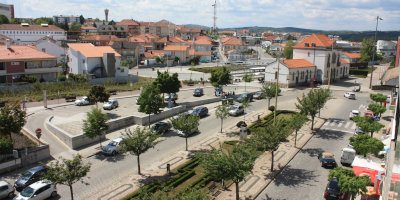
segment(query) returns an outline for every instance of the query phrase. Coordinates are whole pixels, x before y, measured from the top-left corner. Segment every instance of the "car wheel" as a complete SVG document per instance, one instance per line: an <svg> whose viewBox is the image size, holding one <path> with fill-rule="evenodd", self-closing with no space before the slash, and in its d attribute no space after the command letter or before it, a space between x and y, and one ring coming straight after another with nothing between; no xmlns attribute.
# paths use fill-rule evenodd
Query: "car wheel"
<svg viewBox="0 0 400 200"><path fill-rule="evenodd" d="M53 191L51 194L51 197L56 197L57 195L57 191Z"/></svg>
<svg viewBox="0 0 400 200"><path fill-rule="evenodd" d="M115 156L117 153L118 152L114 151L112 152L112 156Z"/></svg>

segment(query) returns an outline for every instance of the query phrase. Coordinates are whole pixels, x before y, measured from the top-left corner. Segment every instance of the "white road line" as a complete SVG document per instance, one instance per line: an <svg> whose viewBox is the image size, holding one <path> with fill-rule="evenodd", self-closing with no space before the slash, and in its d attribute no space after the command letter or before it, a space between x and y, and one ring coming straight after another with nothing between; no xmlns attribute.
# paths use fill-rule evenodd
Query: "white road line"
<svg viewBox="0 0 400 200"><path fill-rule="evenodd" d="M344 122L340 121L337 127L341 128L340 127L344 124L342 123Z"/></svg>
<svg viewBox="0 0 400 200"><path fill-rule="evenodd" d="M351 128L353 131L356 127L356 124L354 122L353 125L352 124Z"/></svg>
<svg viewBox="0 0 400 200"><path fill-rule="evenodd" d="M349 121L345 124L344 128L346 128L347 130L348 126L353 122L349 122Z"/></svg>

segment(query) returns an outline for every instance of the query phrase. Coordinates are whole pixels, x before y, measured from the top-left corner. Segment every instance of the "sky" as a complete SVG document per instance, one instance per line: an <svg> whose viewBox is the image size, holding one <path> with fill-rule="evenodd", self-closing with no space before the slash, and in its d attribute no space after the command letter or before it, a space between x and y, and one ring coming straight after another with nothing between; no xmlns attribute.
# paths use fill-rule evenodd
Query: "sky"
<svg viewBox="0 0 400 200"><path fill-rule="evenodd" d="M375 30L376 16L380 16L383 20L379 22L378 30L382 31L395 30L400 30L400 0L217 0L217 28L231 28L248 26L277 27L293 27L324 30L351 30L358 31ZM16 17L34 17L61 15L82 15L86 18L95 18L104 19L104 8L109 9L109 19L116 21L123 19L134 19L140 21L157 21L165 19L177 24L197 24L211 27L213 23L213 6L214 0L0 0L1 3L14 4L15 13Z"/></svg>

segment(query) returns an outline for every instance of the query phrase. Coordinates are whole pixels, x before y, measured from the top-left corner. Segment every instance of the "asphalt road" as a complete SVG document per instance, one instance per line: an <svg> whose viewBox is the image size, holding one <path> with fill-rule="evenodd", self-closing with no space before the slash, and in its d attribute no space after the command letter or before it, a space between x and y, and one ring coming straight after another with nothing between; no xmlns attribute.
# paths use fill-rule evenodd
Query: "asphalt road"
<svg viewBox="0 0 400 200"><path fill-rule="evenodd" d="M357 93L357 100L349 100L344 98L342 92L334 92L335 98L331 100L321 114L322 117L328 120L315 135L291 161L268 187L258 196L257 200L295 200L299 199L306 200L312 200L323 199L323 193L328 182L327 179L329 173L329 169L322 168L317 156L319 152L328 151L334 153L338 166L340 163L341 149L347 146L349 142L349 138L353 135L355 124L348 119L350 110L355 109L359 109L362 113L365 109L369 102L369 94L365 93Z"/></svg>

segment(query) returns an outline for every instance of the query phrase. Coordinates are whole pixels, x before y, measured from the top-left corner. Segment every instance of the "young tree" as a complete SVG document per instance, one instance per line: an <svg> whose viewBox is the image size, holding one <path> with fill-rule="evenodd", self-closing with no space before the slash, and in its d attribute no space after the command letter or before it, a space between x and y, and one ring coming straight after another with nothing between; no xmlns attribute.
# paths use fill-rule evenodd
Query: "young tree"
<svg viewBox="0 0 400 200"><path fill-rule="evenodd" d="M362 42L361 52L361 57L360 61L363 62L370 62L372 59L373 54L375 54L375 61L378 60L378 57L376 52L375 49L376 42L375 41L373 38L364 38Z"/></svg>
<svg viewBox="0 0 400 200"><path fill-rule="evenodd" d="M198 131L199 122L200 118L199 117L187 114L182 114L175 118L173 118L171 119L171 123L174 129L175 129L181 132L182 135L184 136L186 145L186 151L188 151L188 137L196 131L194 130Z"/></svg>
<svg viewBox="0 0 400 200"><path fill-rule="evenodd" d="M276 97L276 93L277 94L279 95L280 91L281 91L279 87L276 83L264 83L262 86L262 87L261 91L265 94L266 98L268 101L268 108L270 105L270 100L275 97ZM279 91L276 91L277 90Z"/></svg>
<svg viewBox="0 0 400 200"><path fill-rule="evenodd" d="M220 131L222 134L223 126L223 120L227 118L228 118L229 114L229 109L228 105L219 105L216 110L215 113L216 117L220 119L221 121L221 127Z"/></svg>
<svg viewBox="0 0 400 200"><path fill-rule="evenodd" d="M242 79L243 79L243 80L245 83L245 91L247 91L246 87L248 82L252 82L254 78L253 79L253 74L249 73L246 72Z"/></svg>
<svg viewBox="0 0 400 200"><path fill-rule="evenodd" d="M141 174L140 161L140 155L144 153L149 149L154 147L159 141L156 140L159 138L159 135L148 129L144 128L136 127L135 129L131 130L132 129L127 129L125 130L125 134L123 134L124 138L122 141L122 147L123 151L129 152L137 157L138 173L139 174Z"/></svg>
<svg viewBox="0 0 400 200"><path fill-rule="evenodd" d="M380 129L384 127L385 126L379 123L380 122L375 121L371 118L362 117L360 116L355 116L357 117L353 117L353 121L355 121L357 126L364 132L372 134L371 135L371 137L373 137L373 133L380 130Z"/></svg>
<svg viewBox="0 0 400 200"><path fill-rule="evenodd" d="M85 19L82 14L81 16L80 14L79 19L79 21L82 26L85 22Z"/></svg>
<svg viewBox="0 0 400 200"><path fill-rule="evenodd" d="M243 115L245 121L246 111L246 110L249 106L250 108L250 100L247 98L246 98L242 101L241 105L242 105L244 110L244 114Z"/></svg>
<svg viewBox="0 0 400 200"><path fill-rule="evenodd" d="M98 102L105 102L109 100L110 94L107 92L106 91L104 86L100 86L96 85L94 86L92 86L89 92L88 96L89 100L95 102L96 105L96 107Z"/></svg>
<svg viewBox="0 0 400 200"><path fill-rule="evenodd" d="M337 178L341 192L351 195L351 199L354 200L357 194L361 193L362 192L366 192L366 187L370 184L370 180L368 176L356 176L352 170L340 167L337 167L329 172L329 180L332 180L334 177Z"/></svg>
<svg viewBox="0 0 400 200"><path fill-rule="evenodd" d="M165 72L161 72L157 71L157 77L153 83L153 84L157 86L160 92L163 93L163 99L164 97L164 93L169 93L167 94L175 93L179 92L179 90L181 87L181 83L178 78L178 74L176 73L172 74L172 77L166 70ZM169 103L171 100L171 96L170 94Z"/></svg>
<svg viewBox="0 0 400 200"><path fill-rule="evenodd" d="M235 183L236 191L236 200L239 200L239 183L250 173L253 168L256 157L256 153L252 149L241 146L235 146L232 152L225 152L221 150L213 150L211 153L203 155L202 164L204 167L206 173L212 177L217 180L231 180Z"/></svg>
<svg viewBox="0 0 400 200"><path fill-rule="evenodd" d="M108 130L108 126L107 122L108 118L107 114L103 113L102 113L101 109L97 108L93 108L90 112L87 113L87 117L83 124L83 131L85 136L92 139L96 137L99 137L99 142L101 148L101 136Z"/></svg>
<svg viewBox="0 0 400 200"><path fill-rule="evenodd" d="M9 24L10 22L8 18L4 15L0 15L0 24Z"/></svg>
<svg viewBox="0 0 400 200"><path fill-rule="evenodd" d="M284 57L287 59L292 59L293 57L293 48L294 44L292 40L289 40L284 48Z"/></svg>
<svg viewBox="0 0 400 200"><path fill-rule="evenodd" d="M360 134L358 135L352 136L350 139L350 143L354 148L356 150L357 154L363 155L365 157L370 153L377 155L378 155L379 152L383 150L384 146L384 145L380 140L376 139L364 134Z"/></svg>
<svg viewBox="0 0 400 200"><path fill-rule="evenodd" d="M71 24L70 31L80 31L81 25L82 24L78 23L75 22Z"/></svg>
<svg viewBox="0 0 400 200"><path fill-rule="evenodd" d="M62 163L58 160L49 164L47 168L47 172L44 175L44 179L51 181L55 184L59 184L68 186L70 190L71 200L74 200L73 188L73 184L79 181L83 182L83 178L86 176L90 169L90 163L84 163L82 160L82 156L78 154L75 154L72 160L69 160L62 158Z"/></svg>
<svg viewBox="0 0 400 200"><path fill-rule="evenodd" d="M316 116L316 115L319 111L320 108L318 107L316 103L317 101L317 95L315 95L315 91L313 90L311 90L307 95L307 96L303 94L302 98L301 99L297 97L297 99L298 103L296 103L296 107L301 111L299 112L306 115L310 115L311 117L312 124L311 125L311 130L313 130L314 126L314 120Z"/></svg>
<svg viewBox="0 0 400 200"><path fill-rule="evenodd" d="M379 104L382 105L384 101L385 102L387 100L387 96L383 94L379 93L374 93L376 94L370 94L370 99L377 103L381 103Z"/></svg>
<svg viewBox="0 0 400 200"><path fill-rule="evenodd" d="M297 134L299 130L303 127L304 123L308 121L308 119L306 115L300 113L296 113L291 119L290 121L290 125L295 131L295 138L294 145L296 148L297 140Z"/></svg>
<svg viewBox="0 0 400 200"><path fill-rule="evenodd" d="M315 104L318 108L318 114L320 118L320 110L325 106L326 102L330 99L331 95L331 91L328 89L317 89L319 90L315 90L315 92L311 93L308 94L311 95L315 95L315 97L311 99L313 99L315 100Z"/></svg>
<svg viewBox="0 0 400 200"><path fill-rule="evenodd" d="M286 139L288 132L288 127L290 126L285 126L286 121L281 120L277 120L276 123L268 124L270 125L266 126L255 129L254 134L250 139L250 143L254 145L257 149L258 150L271 152L271 157L272 155L271 162L271 171L273 171L274 167L274 153L278 148L280 143Z"/></svg>
<svg viewBox="0 0 400 200"><path fill-rule="evenodd" d="M14 133L20 133L20 132L26 121L25 119L26 117L26 111L22 110L20 105L17 101L13 103L7 103L2 107L0 107L0 136L7 137L11 140L12 140L12 138L11 134Z"/></svg>
<svg viewBox="0 0 400 200"><path fill-rule="evenodd" d="M372 111L373 112L375 116L382 116L380 115L386 111L386 108L384 106L377 103L373 103L368 105L368 110Z"/></svg>
<svg viewBox="0 0 400 200"><path fill-rule="evenodd" d="M160 95L159 89L154 85L147 85L143 90L138 99L137 103L139 106L139 112L143 112L147 114L148 114L149 125L149 129L151 123L150 118L151 114L157 114L162 111L160 110L164 105L163 100Z"/></svg>
<svg viewBox="0 0 400 200"><path fill-rule="evenodd" d="M230 72L226 67L222 67L222 68L215 70L214 69L211 73L210 81L213 86L216 87L224 85L230 84L232 80L231 79Z"/></svg>

